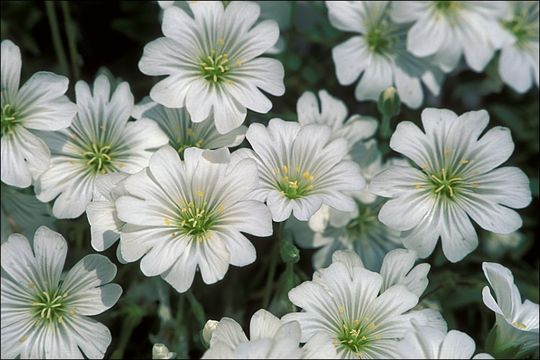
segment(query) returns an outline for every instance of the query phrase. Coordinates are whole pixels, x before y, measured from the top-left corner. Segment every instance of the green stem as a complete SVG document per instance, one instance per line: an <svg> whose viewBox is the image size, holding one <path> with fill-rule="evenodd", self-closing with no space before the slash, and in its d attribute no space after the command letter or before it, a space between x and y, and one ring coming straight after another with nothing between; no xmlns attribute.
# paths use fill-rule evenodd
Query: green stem
<svg viewBox="0 0 540 360"><path fill-rule="evenodd" d="M272 251L270 262L270 267L268 273L263 299L263 304L262 308L267 309L269 304L272 291L273 287L273 282L279 255L279 243L277 240Z"/></svg>
<svg viewBox="0 0 540 360"><path fill-rule="evenodd" d="M205 314L203 306L200 303L196 298L191 290L189 290L186 294L187 299L189 302L194 315L199 325L200 329L204 328L205 322Z"/></svg>
<svg viewBox="0 0 540 360"><path fill-rule="evenodd" d="M129 314L123 322L122 331L120 336L120 340L118 345L114 352L110 355L112 359L120 359L124 358L125 349L127 345L131 338L133 331L142 320L142 316L133 314Z"/></svg>
<svg viewBox="0 0 540 360"><path fill-rule="evenodd" d="M69 50L72 69L72 74L75 81L80 80L80 73L77 58L78 57L77 52L75 33L75 27L70 14L69 1L62 1L61 4L64 20L64 24L68 42L68 48Z"/></svg>
<svg viewBox="0 0 540 360"><path fill-rule="evenodd" d="M54 2L50 1L45 1L46 11L51 31L53 43L58 60L61 70L62 74L69 75L69 69L67 60L64 49L63 47L59 29L58 21L54 7Z"/></svg>
<svg viewBox="0 0 540 360"><path fill-rule="evenodd" d="M290 262L286 263L286 290L285 294L288 294L291 289L293 288L294 284L294 264L293 262ZM291 305L291 311L295 311L295 307L294 304L290 303Z"/></svg>
<svg viewBox="0 0 540 360"><path fill-rule="evenodd" d="M382 122L380 130L381 137L386 140L389 139L392 133L391 128L391 119L392 117L387 115L383 115L382 120Z"/></svg>

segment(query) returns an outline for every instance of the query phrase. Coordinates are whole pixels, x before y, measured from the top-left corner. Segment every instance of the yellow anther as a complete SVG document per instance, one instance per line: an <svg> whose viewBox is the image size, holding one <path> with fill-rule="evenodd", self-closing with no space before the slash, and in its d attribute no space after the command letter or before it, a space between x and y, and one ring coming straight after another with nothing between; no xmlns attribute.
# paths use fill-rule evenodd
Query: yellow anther
<svg viewBox="0 0 540 360"><path fill-rule="evenodd" d="M18 340L22 343L24 342L29 338L25 335L24 335Z"/></svg>
<svg viewBox="0 0 540 360"><path fill-rule="evenodd" d="M429 167L430 166L426 163L422 163L420 166L423 170L427 170Z"/></svg>
<svg viewBox="0 0 540 360"><path fill-rule="evenodd" d="M311 172L305 171L302 175L303 178L309 181L313 181L314 178L312 174L309 173Z"/></svg>
<svg viewBox="0 0 540 360"><path fill-rule="evenodd" d="M376 324L373 322L372 322L368 324L367 329L371 331L375 329L376 328Z"/></svg>
<svg viewBox="0 0 540 360"><path fill-rule="evenodd" d="M284 173L288 173L289 169L287 165L283 165L282 168L282 172Z"/></svg>
<svg viewBox="0 0 540 360"><path fill-rule="evenodd" d="M511 325L513 325L519 329L525 329L526 327L526 325L520 322L516 321L511 323L513 324Z"/></svg>
<svg viewBox="0 0 540 360"><path fill-rule="evenodd" d="M290 181L288 182L289 188L294 189L298 189L298 182L296 181Z"/></svg>
<svg viewBox="0 0 540 360"><path fill-rule="evenodd" d="M236 65L238 66L242 66L244 63L244 61L239 59L237 60L236 61Z"/></svg>
<svg viewBox="0 0 540 360"><path fill-rule="evenodd" d="M288 176L284 176L283 179L285 182L289 182L289 177Z"/></svg>
<svg viewBox="0 0 540 360"><path fill-rule="evenodd" d="M463 164L467 164L471 161L465 159L463 160L461 160L460 163Z"/></svg>
<svg viewBox="0 0 540 360"><path fill-rule="evenodd" d="M313 189L313 185L309 184L311 185L306 186L306 190L312 190Z"/></svg>
<svg viewBox="0 0 540 360"><path fill-rule="evenodd" d="M197 196L202 197L203 197L205 193L203 191L199 190L196 192L196 194Z"/></svg>
<svg viewBox="0 0 540 360"><path fill-rule="evenodd" d="M224 42L224 38L221 37L217 39L217 43L220 45L223 45L225 41Z"/></svg>
<svg viewBox="0 0 540 360"><path fill-rule="evenodd" d="M416 189L421 189L423 186L424 185L420 183L416 183L415 186Z"/></svg>
<svg viewBox="0 0 540 360"><path fill-rule="evenodd" d="M342 304L338 306L338 311L341 315L342 314L345 312L345 306Z"/></svg>
<svg viewBox="0 0 540 360"><path fill-rule="evenodd" d="M168 226L169 225L171 224L170 219L166 218L164 218L164 224Z"/></svg>
<svg viewBox="0 0 540 360"><path fill-rule="evenodd" d="M203 143L203 140L201 139L199 140L194 144L198 147L202 147Z"/></svg>

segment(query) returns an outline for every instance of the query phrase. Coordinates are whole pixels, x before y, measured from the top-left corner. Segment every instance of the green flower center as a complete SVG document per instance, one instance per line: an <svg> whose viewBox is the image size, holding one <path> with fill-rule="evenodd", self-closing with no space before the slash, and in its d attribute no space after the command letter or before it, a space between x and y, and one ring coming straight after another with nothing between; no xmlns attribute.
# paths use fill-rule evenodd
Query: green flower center
<svg viewBox="0 0 540 360"><path fill-rule="evenodd" d="M433 174L429 175L429 179L432 190L434 194L443 196L447 198L452 198L458 194L460 188L465 184L462 178L457 176L453 176L447 172L444 167L439 174Z"/></svg>
<svg viewBox="0 0 540 360"><path fill-rule="evenodd" d="M503 26L511 33L515 36L518 44L522 44L533 37L535 33L537 33L539 29L535 29L529 22L528 24L526 17L517 17L507 22L503 22Z"/></svg>
<svg viewBox="0 0 540 360"><path fill-rule="evenodd" d="M180 209L177 226L182 234L191 236L197 240L203 240L207 239L212 229L218 222L217 211L209 210L206 201L197 204L192 201L180 207ZM197 191L197 196L202 198L205 194L201 191ZM223 211L223 205L217 210L219 211ZM166 219L166 225L168 222Z"/></svg>
<svg viewBox="0 0 540 360"><path fill-rule="evenodd" d="M459 8L461 6L458 1L435 1L435 8L440 11L443 12L452 11Z"/></svg>
<svg viewBox="0 0 540 360"><path fill-rule="evenodd" d="M373 322L365 323L355 319L352 323L343 323L338 334L337 338L341 346L354 353L359 356L373 340L372 332L377 328Z"/></svg>
<svg viewBox="0 0 540 360"><path fill-rule="evenodd" d="M296 167L294 171L287 166L289 165L283 165L280 169L276 169L275 172L278 178L277 181L277 188L281 194L289 199L297 199L308 195L313 189L314 176L308 171L302 171L300 167Z"/></svg>
<svg viewBox="0 0 540 360"><path fill-rule="evenodd" d="M358 216L350 221L346 226L348 231L358 235L367 233L370 227L377 222L377 214L368 206L363 205L357 202L359 210Z"/></svg>
<svg viewBox="0 0 540 360"><path fill-rule="evenodd" d="M84 152L83 155L86 160L88 165L93 173L107 173L113 170L112 160L111 153L111 145L101 145L93 143L89 151Z"/></svg>
<svg viewBox="0 0 540 360"><path fill-rule="evenodd" d="M369 50L373 52L381 54L389 50L395 42L394 38L385 27L381 26L382 27L376 27L372 29L367 33L366 38Z"/></svg>
<svg viewBox="0 0 540 360"><path fill-rule="evenodd" d="M14 128L21 122L17 118L17 111L9 104L7 104L2 107L1 120L1 136L8 135L14 131Z"/></svg>
<svg viewBox="0 0 540 360"><path fill-rule="evenodd" d="M65 304L65 298L67 297L67 293L62 293L58 288L55 292L43 291L36 294L34 301L32 304L32 311L34 318L41 322L54 323L58 322L62 323L64 316L68 310Z"/></svg>
<svg viewBox="0 0 540 360"><path fill-rule="evenodd" d="M225 80L227 74L230 70L228 54L226 53L221 53L219 54L212 50L212 53L206 57L201 59L200 66L201 73L204 79L212 83L219 83Z"/></svg>
<svg viewBox="0 0 540 360"><path fill-rule="evenodd" d="M203 139L200 139L196 133L194 132L192 128L188 128L186 132L186 135L184 139L177 139L175 146L175 147L182 158L183 158L183 154L185 150L186 149L190 147L202 148L202 147L204 143Z"/></svg>

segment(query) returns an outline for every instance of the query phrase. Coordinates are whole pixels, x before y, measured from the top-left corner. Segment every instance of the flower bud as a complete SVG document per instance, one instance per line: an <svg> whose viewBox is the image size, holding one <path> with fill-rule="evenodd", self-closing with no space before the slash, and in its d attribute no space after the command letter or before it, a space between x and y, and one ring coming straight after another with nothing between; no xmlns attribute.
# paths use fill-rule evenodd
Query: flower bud
<svg viewBox="0 0 540 360"><path fill-rule="evenodd" d="M286 263L296 263L300 260L300 256L298 248L290 241L284 240L285 241L281 241L280 248L280 253L282 260Z"/></svg>
<svg viewBox="0 0 540 360"><path fill-rule="evenodd" d="M392 86L382 91L379 97L378 104L378 109L381 114L388 117L393 117L399 114L400 112L401 101L396 89Z"/></svg>
<svg viewBox="0 0 540 360"><path fill-rule="evenodd" d="M204 343L205 341L206 346L209 346L213 333L215 330L219 322L215 320L208 320L205 325L202 331L202 336Z"/></svg>
<svg viewBox="0 0 540 360"><path fill-rule="evenodd" d="M168 348L163 344L159 343L155 343L153 347L152 352L152 359L172 359L176 357L176 353L172 352L169 352Z"/></svg>

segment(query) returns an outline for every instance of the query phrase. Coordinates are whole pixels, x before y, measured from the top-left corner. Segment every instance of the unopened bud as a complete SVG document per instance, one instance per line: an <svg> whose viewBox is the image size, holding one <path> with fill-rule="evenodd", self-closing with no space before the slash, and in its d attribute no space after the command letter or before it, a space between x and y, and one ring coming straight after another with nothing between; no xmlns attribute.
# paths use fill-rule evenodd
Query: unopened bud
<svg viewBox="0 0 540 360"><path fill-rule="evenodd" d="M399 114L400 112L401 103L399 95L396 89L392 86L382 91L379 97L378 104L378 109L381 114L388 117L393 117Z"/></svg>
<svg viewBox="0 0 540 360"><path fill-rule="evenodd" d="M213 333L217 327L219 323L219 322L215 320L208 320L205 325L202 331L202 337L206 345L209 346Z"/></svg>
<svg viewBox="0 0 540 360"><path fill-rule="evenodd" d="M172 359L176 357L176 353L172 352L169 351L167 347L163 344L159 343L157 343L153 346L152 353L152 359Z"/></svg>
<svg viewBox="0 0 540 360"><path fill-rule="evenodd" d="M300 260L300 256L298 248L294 245L291 241L283 240L280 245L280 253L282 260L286 263L296 263Z"/></svg>

